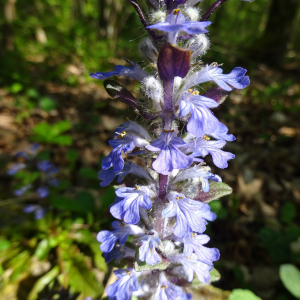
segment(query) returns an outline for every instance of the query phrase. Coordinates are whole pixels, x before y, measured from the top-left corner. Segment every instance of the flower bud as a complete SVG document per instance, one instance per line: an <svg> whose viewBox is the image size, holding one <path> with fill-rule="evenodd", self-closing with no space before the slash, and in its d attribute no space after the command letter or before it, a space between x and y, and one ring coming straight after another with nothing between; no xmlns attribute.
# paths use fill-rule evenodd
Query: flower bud
<svg viewBox="0 0 300 300"><path fill-rule="evenodd" d="M196 8L190 7L189 7L185 10L184 14L188 20L189 19L191 21L198 21L199 17L199 12Z"/></svg>
<svg viewBox="0 0 300 300"><path fill-rule="evenodd" d="M193 59L206 53L210 46L210 42L206 35L204 34L200 34L196 35L187 42L187 46L192 53L191 58Z"/></svg>
<svg viewBox="0 0 300 300"><path fill-rule="evenodd" d="M157 63L159 75L162 80L170 79L174 79L174 77L178 76L182 78L186 76L190 69L190 62L191 52L187 49L183 49L176 47L170 43L166 43L160 50Z"/></svg>
<svg viewBox="0 0 300 300"><path fill-rule="evenodd" d="M166 12L159 10L157 11L156 11L151 14L150 15L150 19L152 24L155 24L160 22L164 22L166 18Z"/></svg>
<svg viewBox="0 0 300 300"><path fill-rule="evenodd" d="M161 102L163 99L163 88L160 82L152 76L146 77L142 84L142 89L145 94L150 98L153 100L153 104L155 111L161 111Z"/></svg>

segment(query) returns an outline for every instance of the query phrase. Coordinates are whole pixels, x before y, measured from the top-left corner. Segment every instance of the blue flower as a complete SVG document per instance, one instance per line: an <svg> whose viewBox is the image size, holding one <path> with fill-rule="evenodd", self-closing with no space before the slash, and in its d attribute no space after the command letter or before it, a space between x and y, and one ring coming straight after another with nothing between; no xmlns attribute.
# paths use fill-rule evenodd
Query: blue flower
<svg viewBox="0 0 300 300"><path fill-rule="evenodd" d="M212 221L216 218L216 215L210 211L210 205L193 200L186 198L183 194L172 192L168 195L170 202L168 206L162 211L162 216L166 218L167 217L177 217L175 229L174 234L179 237L187 237L191 235L194 231L200 233L204 232L206 229L207 220Z"/></svg>
<svg viewBox="0 0 300 300"><path fill-rule="evenodd" d="M201 164L198 164L188 169L184 170L177 174L175 178L173 179L173 183L175 183L189 179L196 178L201 181L202 185L202 189L204 193L209 191L209 181L207 180L211 180L216 182L220 182L223 180L217 175L215 175L210 172L210 168Z"/></svg>
<svg viewBox="0 0 300 300"><path fill-rule="evenodd" d="M115 130L115 132L114 137L116 138L124 132L130 133L134 136L138 136L149 141L153 140L152 139L148 132L145 128L133 121L127 121L123 123ZM138 148L139 146L135 144Z"/></svg>
<svg viewBox="0 0 300 300"><path fill-rule="evenodd" d="M116 182L120 183L128 173L131 173L137 175L137 176L145 178L150 181L154 181L151 177L144 169L139 166L138 166L131 162L125 162L124 167L121 171L115 171L111 168L112 169L103 170L102 168L98 174L98 179L102 181L100 184L101 187L105 187L111 183L114 179L116 177L118 177Z"/></svg>
<svg viewBox="0 0 300 300"><path fill-rule="evenodd" d="M156 24L148 26L147 28L152 29L157 29L166 32L168 32L168 42L172 44L176 44L176 40L178 35L180 31L184 31L188 34L199 34L206 33L209 31L205 28L211 24L211 22L210 21L198 22L190 21L186 21L185 17L182 15L180 11L175 10L175 11L167 16L165 22L160 22Z"/></svg>
<svg viewBox="0 0 300 300"><path fill-rule="evenodd" d="M13 165L7 172L8 175L12 175L11 176L16 174L19 170L23 169L27 166L23 163L17 163Z"/></svg>
<svg viewBox="0 0 300 300"><path fill-rule="evenodd" d="M19 196L21 196L22 195L32 187L32 185L26 185L22 187L19 189L14 191L14 195Z"/></svg>
<svg viewBox="0 0 300 300"><path fill-rule="evenodd" d="M112 150L108 156L103 159L102 164L102 168L105 170L109 169L112 165L114 171L120 171L123 169L124 165L124 161L122 157L122 151L125 153L132 150L134 147L133 138L131 134L125 134L122 138L110 140L109 143L114 149Z"/></svg>
<svg viewBox="0 0 300 300"><path fill-rule="evenodd" d="M36 190L36 191L40 198L44 198L48 196L49 195L49 191L47 187L43 186L45 187L41 187Z"/></svg>
<svg viewBox="0 0 300 300"><path fill-rule="evenodd" d="M156 140L150 145L146 147L148 150L157 152L161 151L157 158L152 165L153 169L159 173L166 175L170 174L174 169L184 169L190 166L193 160L178 149L185 146L186 144L181 138L177 137L175 132L169 131L165 131L161 133L160 137Z"/></svg>
<svg viewBox="0 0 300 300"><path fill-rule="evenodd" d="M25 207L24 210L25 213L30 213L34 212L35 214L35 219L38 220L43 218L46 212L46 209L41 207L42 206L36 205L29 205Z"/></svg>
<svg viewBox="0 0 300 300"><path fill-rule="evenodd" d="M192 282L194 277L194 273L196 274L198 278L201 283L208 284L210 283L210 279L211 277L209 272L213 269L213 266L204 263L197 260L192 256L192 257L188 257L184 255L176 255L169 257L169 259L174 262L182 264L183 269L186 274L188 282Z"/></svg>
<svg viewBox="0 0 300 300"><path fill-rule="evenodd" d="M225 125L220 122L219 123L218 128L213 133L209 133L209 135L210 135L217 139L220 139L228 141L234 141L236 139L232 134L228 134L228 129Z"/></svg>
<svg viewBox="0 0 300 300"><path fill-rule="evenodd" d="M153 300L187 300L192 298L190 294L185 294L182 289L181 287L173 285L166 277L164 273L162 272L159 277L159 281L156 292L155 292Z"/></svg>
<svg viewBox="0 0 300 300"><path fill-rule="evenodd" d="M183 252L186 256L191 257L193 253L195 253L199 261L209 265L212 265L214 261L218 260L220 256L219 250L215 248L209 248L202 246L207 243L210 239L207 235L194 233L190 236L182 239L182 241L184 245L184 252Z"/></svg>
<svg viewBox="0 0 300 300"><path fill-rule="evenodd" d="M204 68L197 72L196 72L186 79L185 83L181 90L185 91L192 87L211 80L215 82L218 86L227 91L232 91L232 86L236 89L242 89L248 86L250 83L249 77L243 75L248 71L240 67L235 68L228 74L223 74L223 70L219 66L218 64L214 63L209 66L208 65ZM182 94L178 94L179 96Z"/></svg>
<svg viewBox="0 0 300 300"><path fill-rule="evenodd" d="M53 165L47 160L40 162L37 163L37 168L43 172L48 172L52 167L53 169Z"/></svg>
<svg viewBox="0 0 300 300"><path fill-rule="evenodd" d="M156 251L156 247L162 247L162 243L158 236L157 232L155 230L151 230L145 235L141 238L142 245L139 249L139 259L142 261L146 261L147 264L151 265L155 265L162 261L162 260L160 256Z"/></svg>
<svg viewBox="0 0 300 300"><path fill-rule="evenodd" d="M119 65L115 66L115 71L103 72L90 73L90 77L97 79L103 80L110 77L115 75L122 76L126 76L134 79L139 81L143 81L148 75L148 73L138 66L136 63L130 62L131 66L132 67L128 67Z"/></svg>
<svg viewBox="0 0 300 300"><path fill-rule="evenodd" d="M121 300L130 300L133 292L138 290L138 282L135 271L130 268L126 270L119 269L121 270L115 270L114 273L118 280L112 284L108 286L106 292L109 297L115 297L112 299Z"/></svg>
<svg viewBox="0 0 300 300"><path fill-rule="evenodd" d="M153 192L149 188L141 186L136 186L135 188L125 187L120 188L116 190L116 194L118 197L117 202L110 209L111 214L118 219L123 219L125 223L130 224L135 224L139 222L140 218L139 211L139 207L146 209L150 209L152 205L152 202L149 196L153 196Z"/></svg>
<svg viewBox="0 0 300 300"><path fill-rule="evenodd" d="M193 153L189 156L193 158L196 162L197 161L197 157L201 156L204 157L209 154L211 154L214 164L218 167L223 169L228 167L228 160L234 159L235 155L234 154L221 150L221 148L225 146L226 142L227 141L221 140L214 140L210 141L203 138L198 138L195 142L191 142L187 148L186 147L185 151L190 152L189 151Z"/></svg>
<svg viewBox="0 0 300 300"><path fill-rule="evenodd" d="M183 117L191 112L191 116L187 126L187 130L195 136L198 137L215 132L219 126L219 122L217 118L213 115L209 108L213 108L219 105L215 100L199 95L193 93L196 93L192 91L190 92L186 92L183 96L180 104L180 108L179 117Z"/></svg>
<svg viewBox="0 0 300 300"><path fill-rule="evenodd" d="M144 230L139 227L135 225L131 225L122 223L118 221L114 221L113 223L112 221L112 226L115 230L111 232L109 231L103 230L105 231L100 231L97 236L97 240L102 243L100 247L101 251L104 252L110 252L113 248L115 244L118 240L122 246L124 245L129 235L142 235L144 234Z"/></svg>
<svg viewBox="0 0 300 300"><path fill-rule="evenodd" d="M117 264L118 263L124 258L134 258L135 256L135 250L127 247L125 246L118 246L120 245L113 247L112 251L108 252L104 252L103 255L104 258L106 263L108 263L113 260L115 260Z"/></svg>

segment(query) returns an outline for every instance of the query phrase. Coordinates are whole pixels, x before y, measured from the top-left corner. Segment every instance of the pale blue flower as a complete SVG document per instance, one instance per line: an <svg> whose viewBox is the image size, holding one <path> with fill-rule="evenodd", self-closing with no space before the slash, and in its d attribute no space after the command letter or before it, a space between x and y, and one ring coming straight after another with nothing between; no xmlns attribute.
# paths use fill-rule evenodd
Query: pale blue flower
<svg viewBox="0 0 300 300"><path fill-rule="evenodd" d="M209 133L209 135L217 139L220 139L228 141L234 141L236 139L232 134L228 134L228 129L225 125L220 122L219 123L218 128L214 131L215 132Z"/></svg>
<svg viewBox="0 0 300 300"><path fill-rule="evenodd" d="M97 79L103 80L115 75L129 77L141 82L142 81L148 76L149 76L148 73L138 66L136 63L130 62L131 66L132 67L128 67L119 65L115 66L115 71L90 73L90 77Z"/></svg>
<svg viewBox="0 0 300 300"><path fill-rule="evenodd" d="M179 150L179 148L184 147L186 144L181 138L177 137L175 132L169 131L171 132L162 132L159 138L150 145L145 148L151 151L160 152L160 153L152 165L153 169L159 173L166 175L170 174L174 169L184 169L190 166L193 161L192 157L189 157Z"/></svg>
<svg viewBox="0 0 300 300"><path fill-rule="evenodd" d="M213 108L219 105L217 102L212 99L199 95L194 95L189 92L183 94L180 104L180 108L179 117L182 117L190 113L192 114L188 122L187 129L190 133L197 137L201 137L207 134L214 133L218 129L219 123L218 119L213 115L209 108Z"/></svg>
<svg viewBox="0 0 300 300"><path fill-rule="evenodd" d="M142 261L146 261L147 264L151 265L155 265L162 261L162 260L160 256L156 251L156 247L161 247L162 243L158 236L157 232L155 230L151 230L145 235L141 238L142 245L139 249L139 259Z"/></svg>
<svg viewBox="0 0 300 300"><path fill-rule="evenodd" d="M117 177L117 182L120 183L128 173L134 174L140 177L146 178L147 180L152 181L153 181L152 177L142 168L138 166L131 162L125 162L124 167L121 171L115 171L111 168L106 170L102 169L98 174L99 181L100 179L101 181L100 185L101 187L105 187L108 185Z"/></svg>
<svg viewBox="0 0 300 300"><path fill-rule="evenodd" d="M204 157L209 154L212 156L213 161L216 166L223 169L228 167L228 160L234 159L235 155L229 152L227 152L220 149L224 147L227 141L223 140L207 140L203 138L199 138L189 144L184 151L193 153L189 155L195 160L193 161L198 161L197 157L202 156L200 157Z"/></svg>
<svg viewBox="0 0 300 300"><path fill-rule="evenodd" d="M184 255L174 255L168 258L174 262L182 264L183 269L186 274L188 282L192 282L194 277L194 273L197 275L198 279L201 283L208 284L210 283L210 279L211 277L209 272L213 269L213 266L204 263L197 260L192 257L188 257Z"/></svg>
<svg viewBox="0 0 300 300"><path fill-rule="evenodd" d="M102 168L105 170L109 169L112 165L114 171L120 171L123 169L124 165L124 160L122 157L122 150L125 154L126 153L130 151L134 148L133 138L131 134L125 134L122 138L110 140L109 143L113 148L109 155L102 160Z"/></svg>
<svg viewBox="0 0 300 300"><path fill-rule="evenodd" d="M212 221L217 217L214 213L210 211L210 207L208 204L202 203L198 201L185 198L185 195L176 192L172 192L167 196L170 202L166 208L162 212L163 217L176 217L176 224L174 234L179 237L188 237L194 232L202 233L206 230L207 220Z"/></svg>
<svg viewBox="0 0 300 300"><path fill-rule="evenodd" d="M181 287L173 285L166 277L164 273L162 271L159 278L159 282L155 293L153 297L153 300L187 300L192 298L190 294L185 294L182 289Z"/></svg>
<svg viewBox="0 0 300 300"><path fill-rule="evenodd" d="M209 180L211 180L216 182L220 182L223 180L217 175L215 175L210 172L210 168L201 164L199 164L187 169L182 171L178 173L176 177L173 179L173 183L175 183L189 179L197 178L201 181L202 185L202 189L204 193L209 191Z"/></svg>
<svg viewBox="0 0 300 300"><path fill-rule="evenodd" d="M130 268L126 270L119 269L114 271L115 276L119 279L118 280L112 284L107 287L106 292L110 299L123 300L130 300L133 292L138 290L138 281L136 276L136 272L131 268Z"/></svg>
<svg viewBox="0 0 300 300"><path fill-rule="evenodd" d="M179 32L183 31L190 35L197 34L207 33L209 31L205 28L211 24L211 22L210 21L198 22L190 21L186 21L185 17L180 13L182 12L173 12L167 16L165 22L160 22L156 24L148 26L147 28L152 29L157 29L161 31L168 32L168 42L172 44L176 44L176 40L178 36Z"/></svg>
<svg viewBox="0 0 300 300"><path fill-rule="evenodd" d="M152 201L151 201L150 197L153 196L153 192L149 188L142 186L136 186L135 188L125 187L120 188L116 190L117 200L115 204L111 206L110 211L113 216L118 219L123 219L125 223L130 224L135 224L139 222L140 218L139 211L139 207L146 209L150 209L152 205Z"/></svg>
<svg viewBox="0 0 300 300"><path fill-rule="evenodd" d="M19 170L26 168L26 165L23 163L17 163L13 165L12 166L7 172L7 174L13 176L11 175L15 175Z"/></svg>
<svg viewBox="0 0 300 300"><path fill-rule="evenodd" d="M110 252L113 248L115 244L118 240L122 246L124 245L129 235L142 235L144 234L144 230L139 227L135 225L127 224L117 221L113 221L112 226L115 230L111 232L106 230L102 231L99 232L97 236L97 240L102 243L100 247L101 251L104 252Z"/></svg>

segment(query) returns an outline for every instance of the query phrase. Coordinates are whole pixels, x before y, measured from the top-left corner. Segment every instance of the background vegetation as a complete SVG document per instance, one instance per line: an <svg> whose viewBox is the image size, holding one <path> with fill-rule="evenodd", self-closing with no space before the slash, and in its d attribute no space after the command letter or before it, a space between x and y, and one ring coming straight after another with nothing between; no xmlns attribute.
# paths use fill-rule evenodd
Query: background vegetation
<svg viewBox="0 0 300 300"><path fill-rule="evenodd" d="M109 99L101 83L89 78L89 72L111 70L115 64L124 64L123 57L145 65L136 47L145 34L133 10L125 0L33 0L2 0L0 4L0 255L0 299L84 299L89 296L100 299L113 267L105 264L95 238L97 232L110 226L109 206L114 200L114 188L99 188L97 176L102 158L111 151L106 141L112 138L114 129L126 118L136 119L136 114L124 105ZM215 170L234 190L233 194L210 204L219 218L209 226L210 246L219 247L222 255L216 266L222 278L213 285L222 290L234 290L229 299L244 300L256 299L254 295L239 289L251 290L262 299L289 300L300 298L300 278L300 190L299 154L300 128L300 8L298 0L256 0L252 3L232 0L223 5L210 19L214 22L210 27L211 49L203 59L204 63L224 63L225 73L237 65L248 68L252 84L247 89L233 93L215 113L238 139L225 148L237 155L226 170ZM35 192L30 191L17 198L13 192L22 186L30 184L38 186L43 174L32 167L19 171L14 177L6 174L10 167L23 159L14 155L20 151L27 151L35 141L42 145L33 162L48 160L58 167L59 186L50 188L50 195L40 200ZM212 288L201 288L194 299L227 299L230 293ZM35 221L34 214L26 214L23 210L28 204L39 204L47 210L44 218ZM133 93L138 93L139 87L132 81L120 79ZM206 0L200 6L204 10L214 1Z"/></svg>

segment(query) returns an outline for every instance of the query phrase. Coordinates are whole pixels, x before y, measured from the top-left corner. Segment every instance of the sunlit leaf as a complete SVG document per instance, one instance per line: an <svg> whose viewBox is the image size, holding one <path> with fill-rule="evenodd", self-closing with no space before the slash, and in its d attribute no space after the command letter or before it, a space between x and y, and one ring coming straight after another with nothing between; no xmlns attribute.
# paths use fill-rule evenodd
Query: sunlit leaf
<svg viewBox="0 0 300 300"><path fill-rule="evenodd" d="M11 242L8 240L0 238L0 251L6 250L11 246Z"/></svg>
<svg viewBox="0 0 300 300"><path fill-rule="evenodd" d="M73 291L81 293L87 297L89 296L93 298L95 297L102 296L103 291L103 287L99 281L96 278L92 270L87 265L84 260L84 258L80 255L76 254L76 257L73 257L68 274L69 283Z"/></svg>
<svg viewBox="0 0 300 300"><path fill-rule="evenodd" d="M44 111L48 112L54 109L55 107L56 109L57 103L50 98L48 97L43 97L39 99L39 105Z"/></svg>
<svg viewBox="0 0 300 300"><path fill-rule="evenodd" d="M262 300L261 298L255 295L252 291L240 289L236 289L234 290L233 290L228 299L229 300Z"/></svg>
<svg viewBox="0 0 300 300"><path fill-rule="evenodd" d="M34 254L39 260L42 260L46 258L50 250L50 247L48 239L43 239L38 245Z"/></svg>
<svg viewBox="0 0 300 300"><path fill-rule="evenodd" d="M284 264L280 266L279 274L282 281L284 285L289 291L292 294L297 298L300 299L300 273L299 269L295 266L291 264Z"/></svg>
<svg viewBox="0 0 300 300"><path fill-rule="evenodd" d="M38 295L38 293L42 291L46 286L58 276L59 272L59 266L56 266L39 279L37 281L33 287L27 299L29 300L33 300L37 299Z"/></svg>
<svg viewBox="0 0 300 300"><path fill-rule="evenodd" d="M98 173L95 169L87 167L84 167L79 170L79 174L86 179L97 180L98 180Z"/></svg>

